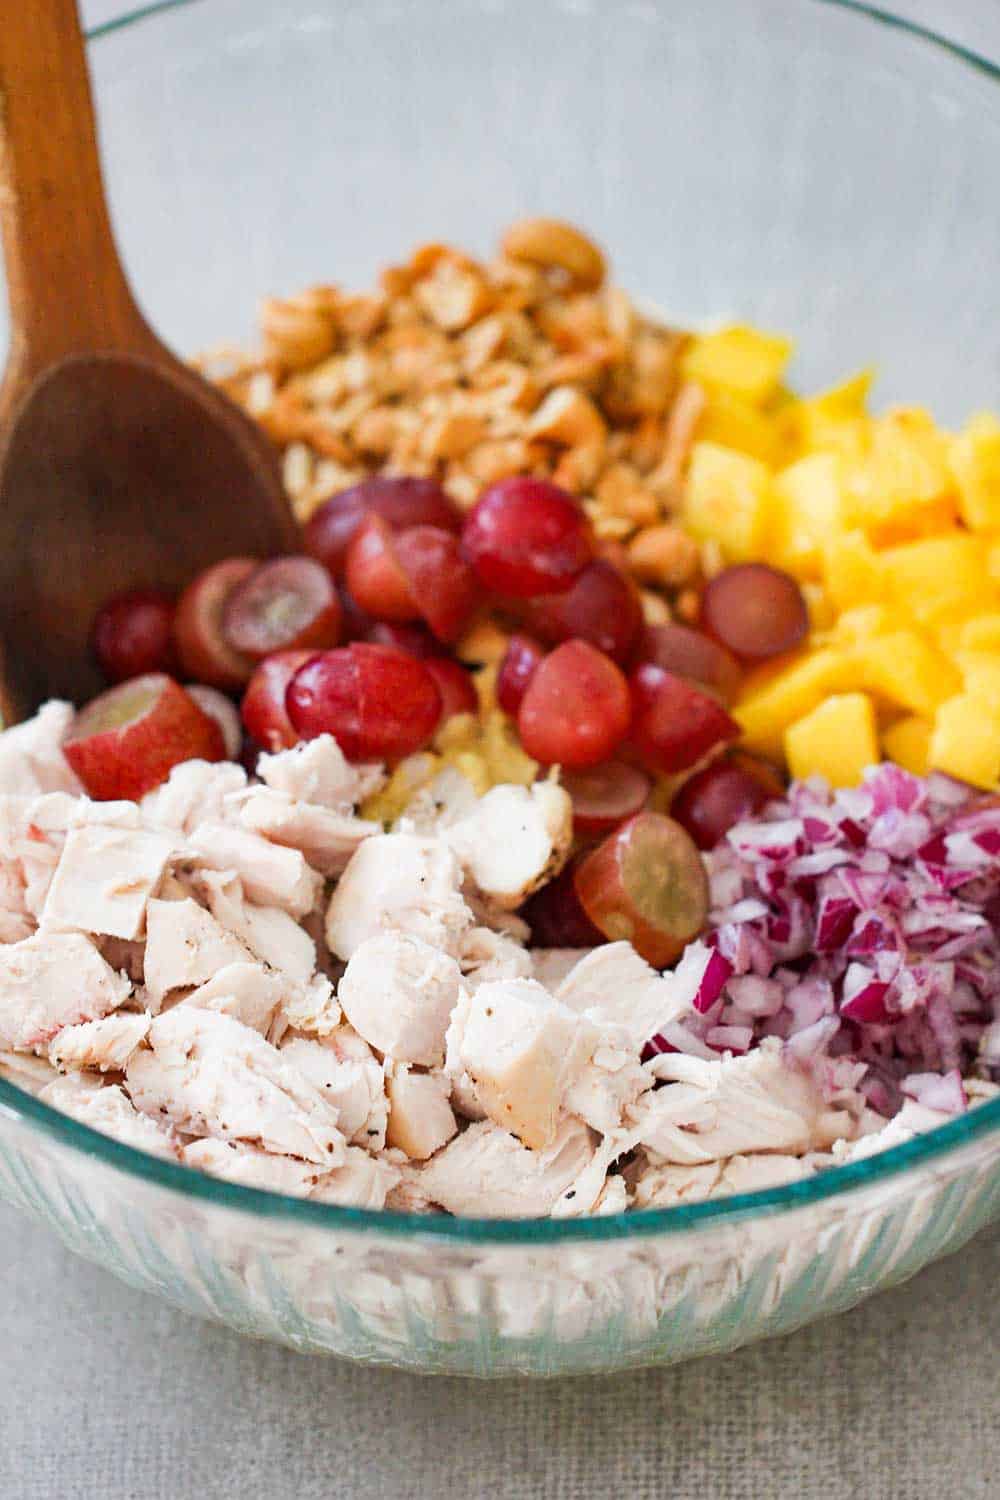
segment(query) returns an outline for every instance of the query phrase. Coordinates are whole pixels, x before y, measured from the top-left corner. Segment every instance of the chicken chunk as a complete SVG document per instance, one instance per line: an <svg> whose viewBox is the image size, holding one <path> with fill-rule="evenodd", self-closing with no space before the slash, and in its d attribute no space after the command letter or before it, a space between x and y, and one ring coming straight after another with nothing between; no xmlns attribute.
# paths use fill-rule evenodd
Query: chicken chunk
<svg viewBox="0 0 1000 1500"><path fill-rule="evenodd" d="M479 799L474 809L443 833L476 888L503 910L520 906L531 893L560 870L568 854L572 838L572 802L564 789L551 782L540 782L528 787L513 785L497 785Z"/></svg>
<svg viewBox="0 0 1000 1500"><path fill-rule="evenodd" d="M46 1087L60 1077L58 1071L45 1059L31 1054L0 1050L0 1077L33 1095L37 1095Z"/></svg>
<svg viewBox="0 0 1000 1500"><path fill-rule="evenodd" d="M322 1041L294 1035L283 1040L280 1051L337 1112L339 1129L348 1140L371 1151L379 1151L385 1147L388 1112L384 1071L365 1041L345 1024Z"/></svg>
<svg viewBox="0 0 1000 1500"><path fill-rule="evenodd" d="M131 983L107 964L90 940L82 934L35 934L19 942L0 946L0 1047L26 1051L44 1045L65 1027L103 1017L118 1009L131 993Z"/></svg>
<svg viewBox="0 0 1000 1500"><path fill-rule="evenodd" d="M207 901L211 912L221 926L239 939L252 954L286 976L293 984L303 987L308 985L316 969L316 948L306 929L285 911L275 907L258 905L246 900L240 879L230 872L202 869L195 878L196 887Z"/></svg>
<svg viewBox="0 0 1000 1500"><path fill-rule="evenodd" d="M452 1011L460 999L461 973L457 961L415 937L392 933L370 938L355 949L338 988L339 1003L355 1030L378 1051L399 1061L432 1066L444 1062L445 1037Z"/></svg>
<svg viewBox="0 0 1000 1500"><path fill-rule="evenodd" d="M636 1181L634 1200L637 1208L662 1207L777 1187L815 1174L816 1168L812 1157L777 1154L741 1156L694 1166L664 1165L649 1165Z"/></svg>
<svg viewBox="0 0 1000 1500"><path fill-rule="evenodd" d="M147 942L144 964L144 980L146 988L155 1003L173 990L203 984L228 965L248 963L252 956L247 947L191 898L177 901L149 900L147 907Z"/></svg>
<svg viewBox="0 0 1000 1500"><path fill-rule="evenodd" d="M282 1019L286 1027L325 1038L338 1030L343 1020L343 1012L334 995L332 983L323 975L317 973L306 986L293 988L286 994L282 1008Z"/></svg>
<svg viewBox="0 0 1000 1500"><path fill-rule="evenodd" d="M76 715L72 704L58 700L50 700L44 704L33 717L0 733L0 791L23 796L53 792L80 793L83 789L60 748Z"/></svg>
<svg viewBox="0 0 1000 1500"><path fill-rule="evenodd" d="M379 786L384 778L380 767L350 764L332 735L324 734L287 750L259 756L257 774L269 788L295 801L316 804L322 807L347 813Z"/></svg>
<svg viewBox="0 0 1000 1500"><path fill-rule="evenodd" d="M137 1110L122 1088L116 1085L93 1086L79 1074L56 1080L39 1094L39 1099L93 1129L136 1149L167 1160L178 1160L179 1143L173 1130Z"/></svg>
<svg viewBox="0 0 1000 1500"><path fill-rule="evenodd" d="M846 1138L838 1139L833 1145L833 1156L837 1164L844 1164L877 1154L914 1139L918 1135L944 1124L955 1117L947 1113L931 1109L913 1100L906 1099L898 1113L877 1132L867 1133L859 1139L852 1141Z"/></svg>
<svg viewBox="0 0 1000 1500"><path fill-rule="evenodd" d="M533 975L550 992L558 995L562 982L592 950L585 948L533 948L531 952ZM563 1001L575 1009L586 1008L578 1006L571 996Z"/></svg>
<svg viewBox="0 0 1000 1500"><path fill-rule="evenodd" d="M398 1167L382 1158L374 1157L355 1147L348 1147L345 1163L325 1175L311 1195L312 1199L335 1205L368 1209L384 1208L388 1194L401 1183L402 1173Z"/></svg>
<svg viewBox="0 0 1000 1500"><path fill-rule="evenodd" d="M455 855L441 840L402 834L383 834L366 840L355 852L331 898L326 921L326 938L331 951L347 961L365 941L389 933L406 934L448 954L456 953L465 932L472 923L472 916L461 895L461 871Z"/></svg>
<svg viewBox="0 0 1000 1500"><path fill-rule="evenodd" d="M402 1151L412 1160L426 1160L455 1136L458 1126L449 1101L448 1082L442 1075L412 1072L406 1065L397 1065L389 1072L388 1083L389 1114L387 1144Z"/></svg>
<svg viewBox="0 0 1000 1500"><path fill-rule="evenodd" d="M242 767L232 762L209 763L201 760L189 760L176 765L172 770L167 781L143 798L140 804L146 825L174 829L189 835L198 825L208 821L233 822L238 816L239 800L247 785L247 777Z"/></svg>
<svg viewBox="0 0 1000 1500"><path fill-rule="evenodd" d="M126 1072L126 1085L134 1103L144 1113L168 1118L185 1133L259 1145L265 1150L332 1167L343 1162L346 1143L337 1125L337 1112L286 1057L254 1031L227 1015L179 1005L155 1020L149 1034L149 1047L134 1054Z"/></svg>
<svg viewBox="0 0 1000 1500"><path fill-rule="evenodd" d="M147 902L157 888L176 846L174 840L165 835L140 829L87 825L68 832L47 896L40 923L44 931L83 931L130 940L136 940L144 930Z"/></svg>
<svg viewBox="0 0 1000 1500"><path fill-rule="evenodd" d="M559 1000L573 1010L591 1017L600 1023L607 1023L624 1028L636 1052L667 1023L690 1009L690 999L684 986L677 983L672 973L660 975L626 942L616 942L597 947L587 952L562 980L555 992Z"/></svg>
<svg viewBox="0 0 1000 1500"><path fill-rule="evenodd" d="M326 1167L285 1156L277 1156L253 1147L208 1137L190 1143L181 1149L181 1160L185 1165L230 1182L295 1197L308 1197L327 1176Z"/></svg>
<svg viewBox="0 0 1000 1500"><path fill-rule="evenodd" d="M233 871L240 879L247 897L260 905L279 908L294 917L303 917L317 904L322 888L322 878L308 865L301 851L274 843L256 833L217 822L205 822L198 825L190 836L190 842L197 854L199 863L218 871Z"/></svg>
<svg viewBox="0 0 1000 1500"><path fill-rule="evenodd" d="M228 1015L267 1037L285 995L286 987L280 976L253 962L241 961L227 964L215 972L212 977L184 997L182 1004Z"/></svg>
<svg viewBox="0 0 1000 1500"><path fill-rule="evenodd" d="M313 869L328 877L341 874L358 846L366 839L382 832L381 824L313 803L295 801L286 794L260 786L251 789L241 807L240 820L244 827L278 845L299 851Z"/></svg>
<svg viewBox="0 0 1000 1500"><path fill-rule="evenodd" d="M567 1093L594 1052L600 1037L596 1027L550 996L537 982L528 979L484 983L457 1007L448 1039L449 1061L454 1072L465 1071L472 1080L478 1100L491 1120L517 1135L529 1147L542 1150L556 1139L560 1113Z"/></svg>
<svg viewBox="0 0 1000 1500"><path fill-rule="evenodd" d="M533 954L522 945L507 935L487 927L474 927L465 934L459 950L459 960L465 982L470 989L495 980L528 978L533 977Z"/></svg>
<svg viewBox="0 0 1000 1500"><path fill-rule="evenodd" d="M564 1119L551 1145L540 1151L530 1150L491 1120L471 1125L434 1156L421 1171L418 1180L420 1189L432 1202L456 1215L501 1217L539 1217L549 1215L560 1198L589 1163L595 1151L588 1130L578 1121Z"/></svg>
<svg viewBox="0 0 1000 1500"><path fill-rule="evenodd" d="M119 1013L65 1028L49 1043L48 1054L51 1063L62 1072L89 1070L103 1072L124 1070L131 1056L147 1037L152 1021L150 1013Z"/></svg>
<svg viewBox="0 0 1000 1500"><path fill-rule="evenodd" d="M566 1093L565 1107L603 1135L611 1134L621 1128L627 1111L654 1083L653 1075L639 1061L623 1028L601 1028L601 1039L593 1054Z"/></svg>

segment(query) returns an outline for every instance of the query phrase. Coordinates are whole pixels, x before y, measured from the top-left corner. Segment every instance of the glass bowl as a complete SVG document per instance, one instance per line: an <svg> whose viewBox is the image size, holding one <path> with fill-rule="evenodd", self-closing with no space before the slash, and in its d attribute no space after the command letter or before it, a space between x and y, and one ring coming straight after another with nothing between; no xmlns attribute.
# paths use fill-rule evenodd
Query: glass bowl
<svg viewBox="0 0 1000 1500"><path fill-rule="evenodd" d="M173 0L101 29L91 49L113 212L129 273L152 322L183 352L250 335L255 297L332 279L365 287L379 267L422 240L447 239L484 251L508 221L529 212L575 219L605 244L621 282L684 323L737 315L799 337L798 382L814 386L874 360L883 398L925 402L946 422L999 397L1000 338L991 265L1000 236L1000 201L990 177L1000 151L1000 74L983 60L859 6L810 0L716 0L711 6L596 0L281 0ZM298 1348L422 1370L485 1374L605 1371L724 1350L844 1308L958 1247L1000 1213L1000 1100L893 1151L784 1188L701 1204L586 1221L475 1221L339 1209L229 1185L147 1157L90 1131L0 1080L0 1193L51 1225L69 1247L181 1307Z"/></svg>

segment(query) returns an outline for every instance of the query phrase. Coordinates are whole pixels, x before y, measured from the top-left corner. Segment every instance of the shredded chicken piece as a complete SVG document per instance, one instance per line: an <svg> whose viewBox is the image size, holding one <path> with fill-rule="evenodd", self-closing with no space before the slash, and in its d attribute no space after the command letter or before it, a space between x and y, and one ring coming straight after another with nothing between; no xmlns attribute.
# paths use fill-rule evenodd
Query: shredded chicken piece
<svg viewBox="0 0 1000 1500"><path fill-rule="evenodd" d="M120 1085L102 1084L99 1078L91 1084L85 1075L71 1075L53 1082L38 1095L39 1099L95 1130L146 1153L170 1160L178 1159L179 1144L175 1132L163 1124L138 1111Z"/></svg>
<svg viewBox="0 0 1000 1500"><path fill-rule="evenodd" d="M457 951L467 928L472 925L472 915L461 896L461 871L455 855L440 840L404 834L384 834L366 840L355 852L331 898L326 921L326 939L331 950L347 961L366 940L395 932L415 938L450 955Z"/></svg>
<svg viewBox="0 0 1000 1500"><path fill-rule="evenodd" d="M325 876L332 877L341 874L356 849L366 839L382 832L381 825L322 805L295 800L286 794L263 787L255 787L248 794L240 810L241 823L247 828L278 845L300 851L312 868Z"/></svg>
<svg viewBox="0 0 1000 1500"><path fill-rule="evenodd" d="M131 993L131 983L107 964L88 937L75 933L36 934L19 942L0 946L0 1047L27 1051L45 1044L65 1027L102 1017L117 1009Z"/></svg>
<svg viewBox="0 0 1000 1500"><path fill-rule="evenodd" d="M590 1132L579 1122L565 1119L551 1145L540 1151L530 1150L491 1120L473 1124L441 1150L420 1172L418 1189L434 1203L452 1213L473 1216L510 1217L548 1216L563 1193L585 1168L594 1153Z"/></svg>
<svg viewBox="0 0 1000 1500"><path fill-rule="evenodd" d="M136 1013L119 1013L65 1028L49 1044L48 1055L51 1062L61 1072L88 1070L103 1072L124 1070L131 1056L147 1037L153 1018L148 1012Z"/></svg>
<svg viewBox="0 0 1000 1500"><path fill-rule="evenodd" d="M446 830L445 837L479 892L502 909L516 909L531 893L557 873L567 858L572 840L572 802L563 788L551 782L540 782L528 787L509 785L495 786L480 799L472 811Z"/></svg>
<svg viewBox="0 0 1000 1500"><path fill-rule="evenodd" d="M69 830L42 910L41 927L48 932L82 931L130 940L138 939L144 928L147 903L160 881L176 847L174 839L140 829L125 829L94 824Z"/></svg>
<svg viewBox="0 0 1000 1500"><path fill-rule="evenodd" d="M286 1036L281 1045L282 1053L337 1112L339 1128L348 1140L370 1151L380 1151L385 1147L388 1113L384 1071L365 1041L349 1025L343 1025L321 1041L297 1035Z"/></svg>
<svg viewBox="0 0 1000 1500"><path fill-rule="evenodd" d="M198 825L189 837L200 863L215 871L231 871L238 875L248 899L264 906L279 908L294 917L303 917L315 907L322 889L322 879L307 863L301 851L272 842L259 834L218 822L205 822Z"/></svg>
<svg viewBox="0 0 1000 1500"><path fill-rule="evenodd" d="M343 1012L359 1034L377 1050L396 1060L430 1066L442 1064L445 1052L445 1034L460 993L462 972L454 959L415 937L392 933L368 939L355 949L337 990Z"/></svg>

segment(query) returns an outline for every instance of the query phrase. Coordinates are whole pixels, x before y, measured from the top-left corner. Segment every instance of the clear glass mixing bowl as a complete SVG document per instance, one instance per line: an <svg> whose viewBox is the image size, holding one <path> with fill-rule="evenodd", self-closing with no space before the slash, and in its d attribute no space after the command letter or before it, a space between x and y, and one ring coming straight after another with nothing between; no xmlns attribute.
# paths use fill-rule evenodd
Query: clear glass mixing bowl
<svg viewBox="0 0 1000 1500"><path fill-rule="evenodd" d="M183 352L250 333L256 296L332 279L364 287L379 266L424 239L449 239L485 250L508 220L535 211L577 220L607 246L621 282L684 322L736 315L796 333L802 350L795 376L809 386L875 360L883 398L926 402L946 421L1000 397L1000 331L994 263L1000 236L1000 75L988 63L860 7L809 0L716 0L710 5L579 0L179 0L103 28L91 49L114 216L133 283L155 326ZM213 1181L98 1136L0 1081L0 1192L50 1224L70 1247L184 1308L299 1348L426 1370L494 1374L608 1370L722 1350L843 1308L955 1249L1000 1212L1000 1100L887 1154L785 1188L698 1205L589 1221L465 1221L335 1209Z"/></svg>

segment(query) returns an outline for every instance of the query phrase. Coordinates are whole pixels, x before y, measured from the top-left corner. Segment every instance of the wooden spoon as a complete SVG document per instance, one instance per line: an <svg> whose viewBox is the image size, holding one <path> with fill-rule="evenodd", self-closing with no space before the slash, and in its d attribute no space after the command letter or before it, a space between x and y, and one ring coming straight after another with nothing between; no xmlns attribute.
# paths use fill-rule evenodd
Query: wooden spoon
<svg viewBox="0 0 1000 1500"><path fill-rule="evenodd" d="M104 198L85 56L74 0L25 0L5 6L0 31L0 204L12 326L10 354L0 401L0 706L7 723L26 717L49 695L83 700L103 685L87 647L94 614L107 599L129 586L181 587L202 567L228 554L263 555L297 548L297 531L285 499L274 452L260 430L237 407L175 358L155 337L133 299L117 254ZM206 253L211 253L211 225L205 225Z"/></svg>

